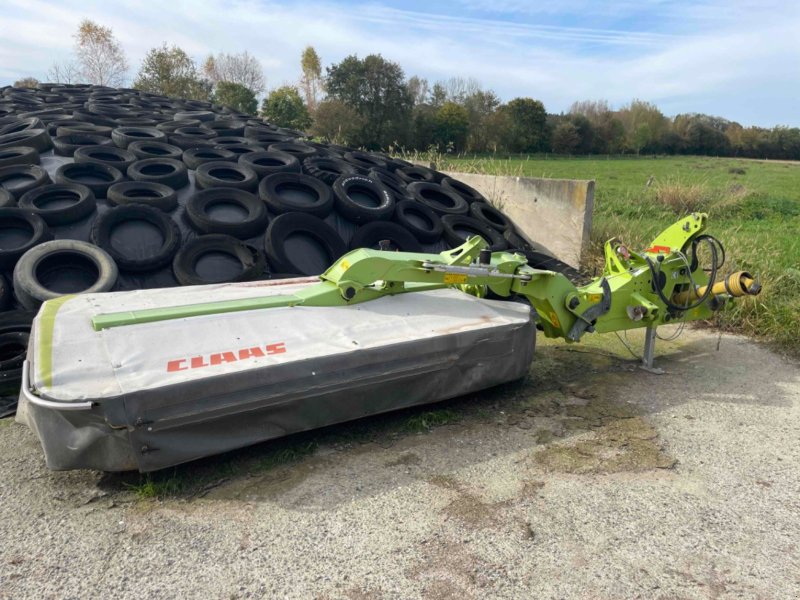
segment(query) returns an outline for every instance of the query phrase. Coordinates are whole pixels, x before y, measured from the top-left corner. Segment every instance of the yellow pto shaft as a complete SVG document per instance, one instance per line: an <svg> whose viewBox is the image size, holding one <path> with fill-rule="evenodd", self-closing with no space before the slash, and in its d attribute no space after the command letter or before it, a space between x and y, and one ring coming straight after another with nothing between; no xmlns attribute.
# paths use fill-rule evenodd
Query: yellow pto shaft
<svg viewBox="0 0 800 600"><path fill-rule="evenodd" d="M753 279L752 275L745 271L741 271L732 274L723 280L713 284L711 294L715 296L723 294L727 294L733 297L740 297L746 295L758 295L761 290L761 285ZM687 305L704 295L708 286L703 286L693 290L688 290L673 295L672 300L675 304L682 305Z"/></svg>

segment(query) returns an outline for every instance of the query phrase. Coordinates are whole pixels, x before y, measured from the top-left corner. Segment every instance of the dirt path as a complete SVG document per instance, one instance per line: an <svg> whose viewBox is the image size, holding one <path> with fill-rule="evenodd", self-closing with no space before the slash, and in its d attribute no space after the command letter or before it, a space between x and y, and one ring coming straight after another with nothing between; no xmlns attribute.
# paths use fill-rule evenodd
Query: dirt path
<svg viewBox="0 0 800 600"><path fill-rule="evenodd" d="M288 463L274 460L274 444L200 463L176 470L169 476L184 484L201 473L211 482L201 488L177 485L168 499L141 499L144 478L88 472L48 473L33 435L21 425L0 421L0 597L17 598L460 598L800 598L800 369L746 339L724 335L718 352L716 334L691 330L675 343L661 343L659 362L669 373L655 377L638 369L615 338L595 336L588 347L541 343L530 379L426 412L407 412L388 424L382 419L331 429L289 444L320 443L313 452ZM410 433L407 424L427 422L452 421L422 433Z"/></svg>

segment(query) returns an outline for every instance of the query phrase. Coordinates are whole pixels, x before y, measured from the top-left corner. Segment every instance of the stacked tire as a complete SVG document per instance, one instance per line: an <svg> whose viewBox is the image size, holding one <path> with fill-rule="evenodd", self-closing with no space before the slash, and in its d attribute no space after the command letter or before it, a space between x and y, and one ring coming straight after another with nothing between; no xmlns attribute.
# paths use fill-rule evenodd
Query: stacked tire
<svg viewBox="0 0 800 600"><path fill-rule="evenodd" d="M243 281L319 274L350 249L361 247L394 249L409 252L438 252L459 245L469 236L482 235L495 251L522 244L510 220L476 190L439 172L379 153L312 141L306 134L270 124L258 118L204 102L168 98L128 89L43 83L34 89L0 88L0 311L9 314L9 331L0 322L0 384L7 369L12 380L19 362L15 353L26 334L24 327L45 300L68 294Z"/></svg>

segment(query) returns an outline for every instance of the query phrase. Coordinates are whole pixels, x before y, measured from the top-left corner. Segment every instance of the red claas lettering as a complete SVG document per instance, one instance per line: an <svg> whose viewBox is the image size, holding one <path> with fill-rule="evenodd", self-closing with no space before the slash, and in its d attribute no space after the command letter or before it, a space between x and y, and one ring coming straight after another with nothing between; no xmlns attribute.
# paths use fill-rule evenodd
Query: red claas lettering
<svg viewBox="0 0 800 600"><path fill-rule="evenodd" d="M260 346L244 348L234 351L227 351L217 352L205 355L193 356L169 360L166 366L166 372L177 372L230 363L257 358L262 358L269 355L282 354L286 352L285 342L279 342Z"/></svg>

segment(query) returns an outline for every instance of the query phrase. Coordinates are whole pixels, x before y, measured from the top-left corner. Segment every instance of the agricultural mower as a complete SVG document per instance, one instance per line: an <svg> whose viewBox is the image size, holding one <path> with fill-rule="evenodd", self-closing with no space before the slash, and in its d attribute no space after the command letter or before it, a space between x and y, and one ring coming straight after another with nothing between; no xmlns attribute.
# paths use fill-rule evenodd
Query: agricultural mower
<svg viewBox="0 0 800 600"><path fill-rule="evenodd" d="M23 379L18 417L39 435L49 468L150 471L288 434L410 406L443 400L525 376L532 362L536 330L574 344L586 334L647 328L643 366L652 370L657 326L707 319L741 296L758 294L761 286L745 271L716 280L725 259L722 243L705 233L707 216L696 212L667 227L643 252L634 252L617 240L606 242L604 272L586 285L576 286L562 274L530 267L523 254L512 251L491 253L477 236L459 247L436 255L357 249L343 256L318 278L215 285L62 297L45 303L35 321Z"/></svg>

